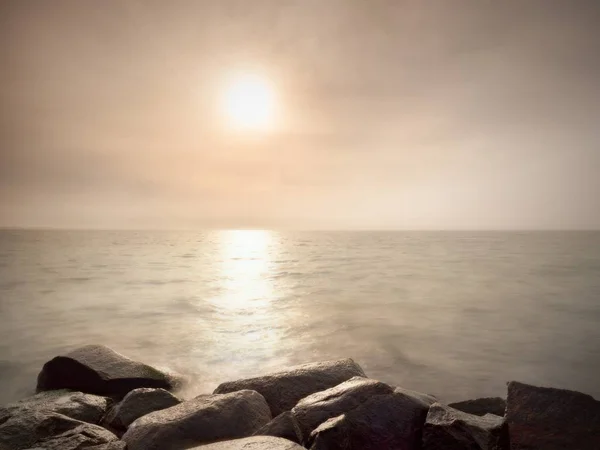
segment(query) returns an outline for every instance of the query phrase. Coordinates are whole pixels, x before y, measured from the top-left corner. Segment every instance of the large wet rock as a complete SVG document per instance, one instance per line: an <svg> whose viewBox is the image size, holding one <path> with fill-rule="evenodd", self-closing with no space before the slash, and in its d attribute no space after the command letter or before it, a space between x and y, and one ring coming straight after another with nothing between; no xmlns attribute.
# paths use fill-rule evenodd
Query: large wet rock
<svg viewBox="0 0 600 450"><path fill-rule="evenodd" d="M355 408L373 396L393 393L393 388L386 384L375 380L359 377L355 377L334 387L313 394L303 399L292 409L292 413L296 419L300 427L302 435L307 438L314 429L327 420Z"/></svg>
<svg viewBox="0 0 600 450"><path fill-rule="evenodd" d="M479 416L483 416L487 414L493 414L499 416L504 416L506 407L506 402L503 398L497 397L491 397L487 398L481 398L452 403L447 405L460 411Z"/></svg>
<svg viewBox="0 0 600 450"><path fill-rule="evenodd" d="M126 444L122 441L113 441L108 443L96 445L92 445L91 447L76 447L75 450L83 449L90 450L126 450ZM55 450L54 448L46 447L34 447L36 448L25 449L28 450ZM59 448L55 449L59 450Z"/></svg>
<svg viewBox="0 0 600 450"><path fill-rule="evenodd" d="M252 437L226 441L195 447L191 450L304 450L305 448L293 442L280 438L262 436Z"/></svg>
<svg viewBox="0 0 600 450"><path fill-rule="evenodd" d="M432 396L397 388L390 392L372 395L356 406L346 409L343 413L320 424L310 435L307 444L311 450L421 450L423 426L430 406L435 400Z"/></svg>
<svg viewBox="0 0 600 450"><path fill-rule="evenodd" d="M115 450L124 448L124 443L117 440L118 438L107 430L101 427L91 426L84 424L60 434L40 441L35 444L35 449L52 450L81 450L85 449L92 450Z"/></svg>
<svg viewBox="0 0 600 450"><path fill-rule="evenodd" d="M118 440L120 441L113 441L109 443L99 445L91 447L86 450L126 450L126 443L123 441Z"/></svg>
<svg viewBox="0 0 600 450"><path fill-rule="evenodd" d="M108 414L105 421L110 427L119 428L126 428L134 421L139 418L152 412L162 410L179 404L182 401L169 392L163 389L143 388L138 388L128 393Z"/></svg>
<svg viewBox="0 0 600 450"><path fill-rule="evenodd" d="M18 450L38 447L49 450L59 449L63 450L82 449L111 442L119 439L113 434L99 426L83 422L52 411L39 411L32 409L26 409L14 414L4 413L0 415L0 450Z"/></svg>
<svg viewBox="0 0 600 450"><path fill-rule="evenodd" d="M105 444L103 444L89 448L88 450L126 450L126 443L123 441L115 441Z"/></svg>
<svg viewBox="0 0 600 450"><path fill-rule="evenodd" d="M559 449L596 450L600 449L600 402L588 395L574 391L551 388L538 387L512 381L508 385L506 417L509 425L511 448L517 450L552 450Z"/></svg>
<svg viewBox="0 0 600 450"><path fill-rule="evenodd" d="M126 450L126 444L122 441L110 441L112 442L97 445L93 445L90 447L76 447L76 450L80 449L93 450ZM34 447L36 448L25 449L28 450L55 450L48 447ZM60 449L55 449L58 450Z"/></svg>
<svg viewBox="0 0 600 450"><path fill-rule="evenodd" d="M263 395L269 406L274 417L285 411L291 410L300 400L309 395L337 385L355 376L365 377L364 372L360 366L351 359L337 360L306 364L293 367L283 371L266 375L259 377L228 382L219 385L213 393L221 394L244 389L254 390Z"/></svg>
<svg viewBox="0 0 600 450"><path fill-rule="evenodd" d="M423 450L509 450L508 430L504 418L491 414L480 416L469 414L439 403L435 403L430 408L426 420L423 435Z"/></svg>
<svg viewBox="0 0 600 450"><path fill-rule="evenodd" d="M226 439L232 439L250 436L271 420L270 410L264 398L257 391L243 390L227 394L201 396L164 410L157 411L141 417L132 423L122 438L127 444L129 450L175 450Z"/></svg>
<svg viewBox="0 0 600 450"><path fill-rule="evenodd" d="M82 447L76 448L76 450L80 449L91 450L126 450L126 444L122 441L116 441L104 444L94 445L90 447ZM36 448L24 449L27 450L55 450L48 447L34 447Z"/></svg>
<svg viewBox="0 0 600 450"><path fill-rule="evenodd" d="M105 346L97 345L87 345L62 356L58 356L47 362L38 376L37 389L41 391L60 389L65 388L100 395L122 397L132 390L141 387L169 389L173 388L174 381L172 377L154 368L140 362L134 361Z"/></svg>
<svg viewBox="0 0 600 450"><path fill-rule="evenodd" d="M270 436L283 438L301 444L303 440L301 431L297 421L290 411L286 411L278 416L254 433L255 436Z"/></svg>
<svg viewBox="0 0 600 450"><path fill-rule="evenodd" d="M71 418L94 424L98 424L106 412L110 404L110 400L104 397L66 390L51 391L43 392L0 408L0 416L7 414L14 415L30 410L53 412L59 413Z"/></svg>

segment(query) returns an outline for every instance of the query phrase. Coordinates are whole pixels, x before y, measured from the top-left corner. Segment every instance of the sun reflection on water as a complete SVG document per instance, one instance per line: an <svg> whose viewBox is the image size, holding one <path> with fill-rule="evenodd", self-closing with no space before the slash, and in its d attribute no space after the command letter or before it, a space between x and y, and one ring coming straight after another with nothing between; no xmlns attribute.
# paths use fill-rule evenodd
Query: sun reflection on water
<svg viewBox="0 0 600 450"><path fill-rule="evenodd" d="M233 310L254 310L266 307L273 298L273 287L270 280L270 274L275 244L270 232L261 230L227 230L220 235L221 247L221 267L222 293L219 297L219 308Z"/></svg>
<svg viewBox="0 0 600 450"><path fill-rule="evenodd" d="M273 361L280 349L285 327L285 321L275 303L279 295L275 292L273 275L276 271L276 256L279 251L279 241L274 233L268 231L252 230L220 231L217 238L219 250L219 263L217 279L217 293L211 300L216 313L212 327L214 335L213 345L217 355L225 355L229 361L236 361L251 372L264 365L266 361ZM236 376L236 365L233 364L231 376Z"/></svg>

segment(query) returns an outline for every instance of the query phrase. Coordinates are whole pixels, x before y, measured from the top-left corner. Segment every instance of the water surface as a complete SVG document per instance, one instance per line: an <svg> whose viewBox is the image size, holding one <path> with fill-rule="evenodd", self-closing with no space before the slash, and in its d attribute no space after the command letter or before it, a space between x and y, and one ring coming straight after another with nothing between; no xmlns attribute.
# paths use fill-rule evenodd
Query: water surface
<svg viewBox="0 0 600 450"><path fill-rule="evenodd" d="M103 343L133 358L182 372L189 380L181 395L188 396L212 391L221 381L256 375L287 365L332 358L353 357L371 377L436 395L446 401L505 394L505 382L513 380L580 390L600 398L600 232L483 233L453 232L300 232L232 231L191 232L5 231L0 234L0 404L30 394L42 364L55 355L84 344Z"/></svg>

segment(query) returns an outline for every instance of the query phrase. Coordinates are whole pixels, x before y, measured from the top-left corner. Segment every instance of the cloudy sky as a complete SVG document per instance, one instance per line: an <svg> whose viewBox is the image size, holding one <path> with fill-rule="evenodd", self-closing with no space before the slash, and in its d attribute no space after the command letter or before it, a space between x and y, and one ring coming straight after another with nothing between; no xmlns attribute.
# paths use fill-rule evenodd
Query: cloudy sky
<svg viewBox="0 0 600 450"><path fill-rule="evenodd" d="M0 225L81 228L156 228L253 227L282 228L600 228L600 2L579 0L411 0L2 0L0 9ZM267 133L237 132L224 126L219 104L227 78L235 73L257 73L273 87L277 100L277 125Z"/></svg>

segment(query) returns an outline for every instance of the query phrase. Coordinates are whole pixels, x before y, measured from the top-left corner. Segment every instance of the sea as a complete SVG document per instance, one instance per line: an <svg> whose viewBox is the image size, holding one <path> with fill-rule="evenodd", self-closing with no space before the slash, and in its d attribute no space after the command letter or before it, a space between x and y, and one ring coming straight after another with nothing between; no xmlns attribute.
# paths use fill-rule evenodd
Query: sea
<svg viewBox="0 0 600 450"><path fill-rule="evenodd" d="M178 394L185 398L213 391L220 382L258 375L301 363L350 357L360 364L370 378L431 394L446 402L485 396L505 396L508 380L582 391L600 399L600 232L546 232L274 231L252 230L171 231L95 231L1 230L0 235L0 405L34 393L37 375L45 361L84 344L104 344L127 356L181 374L185 382Z"/></svg>

